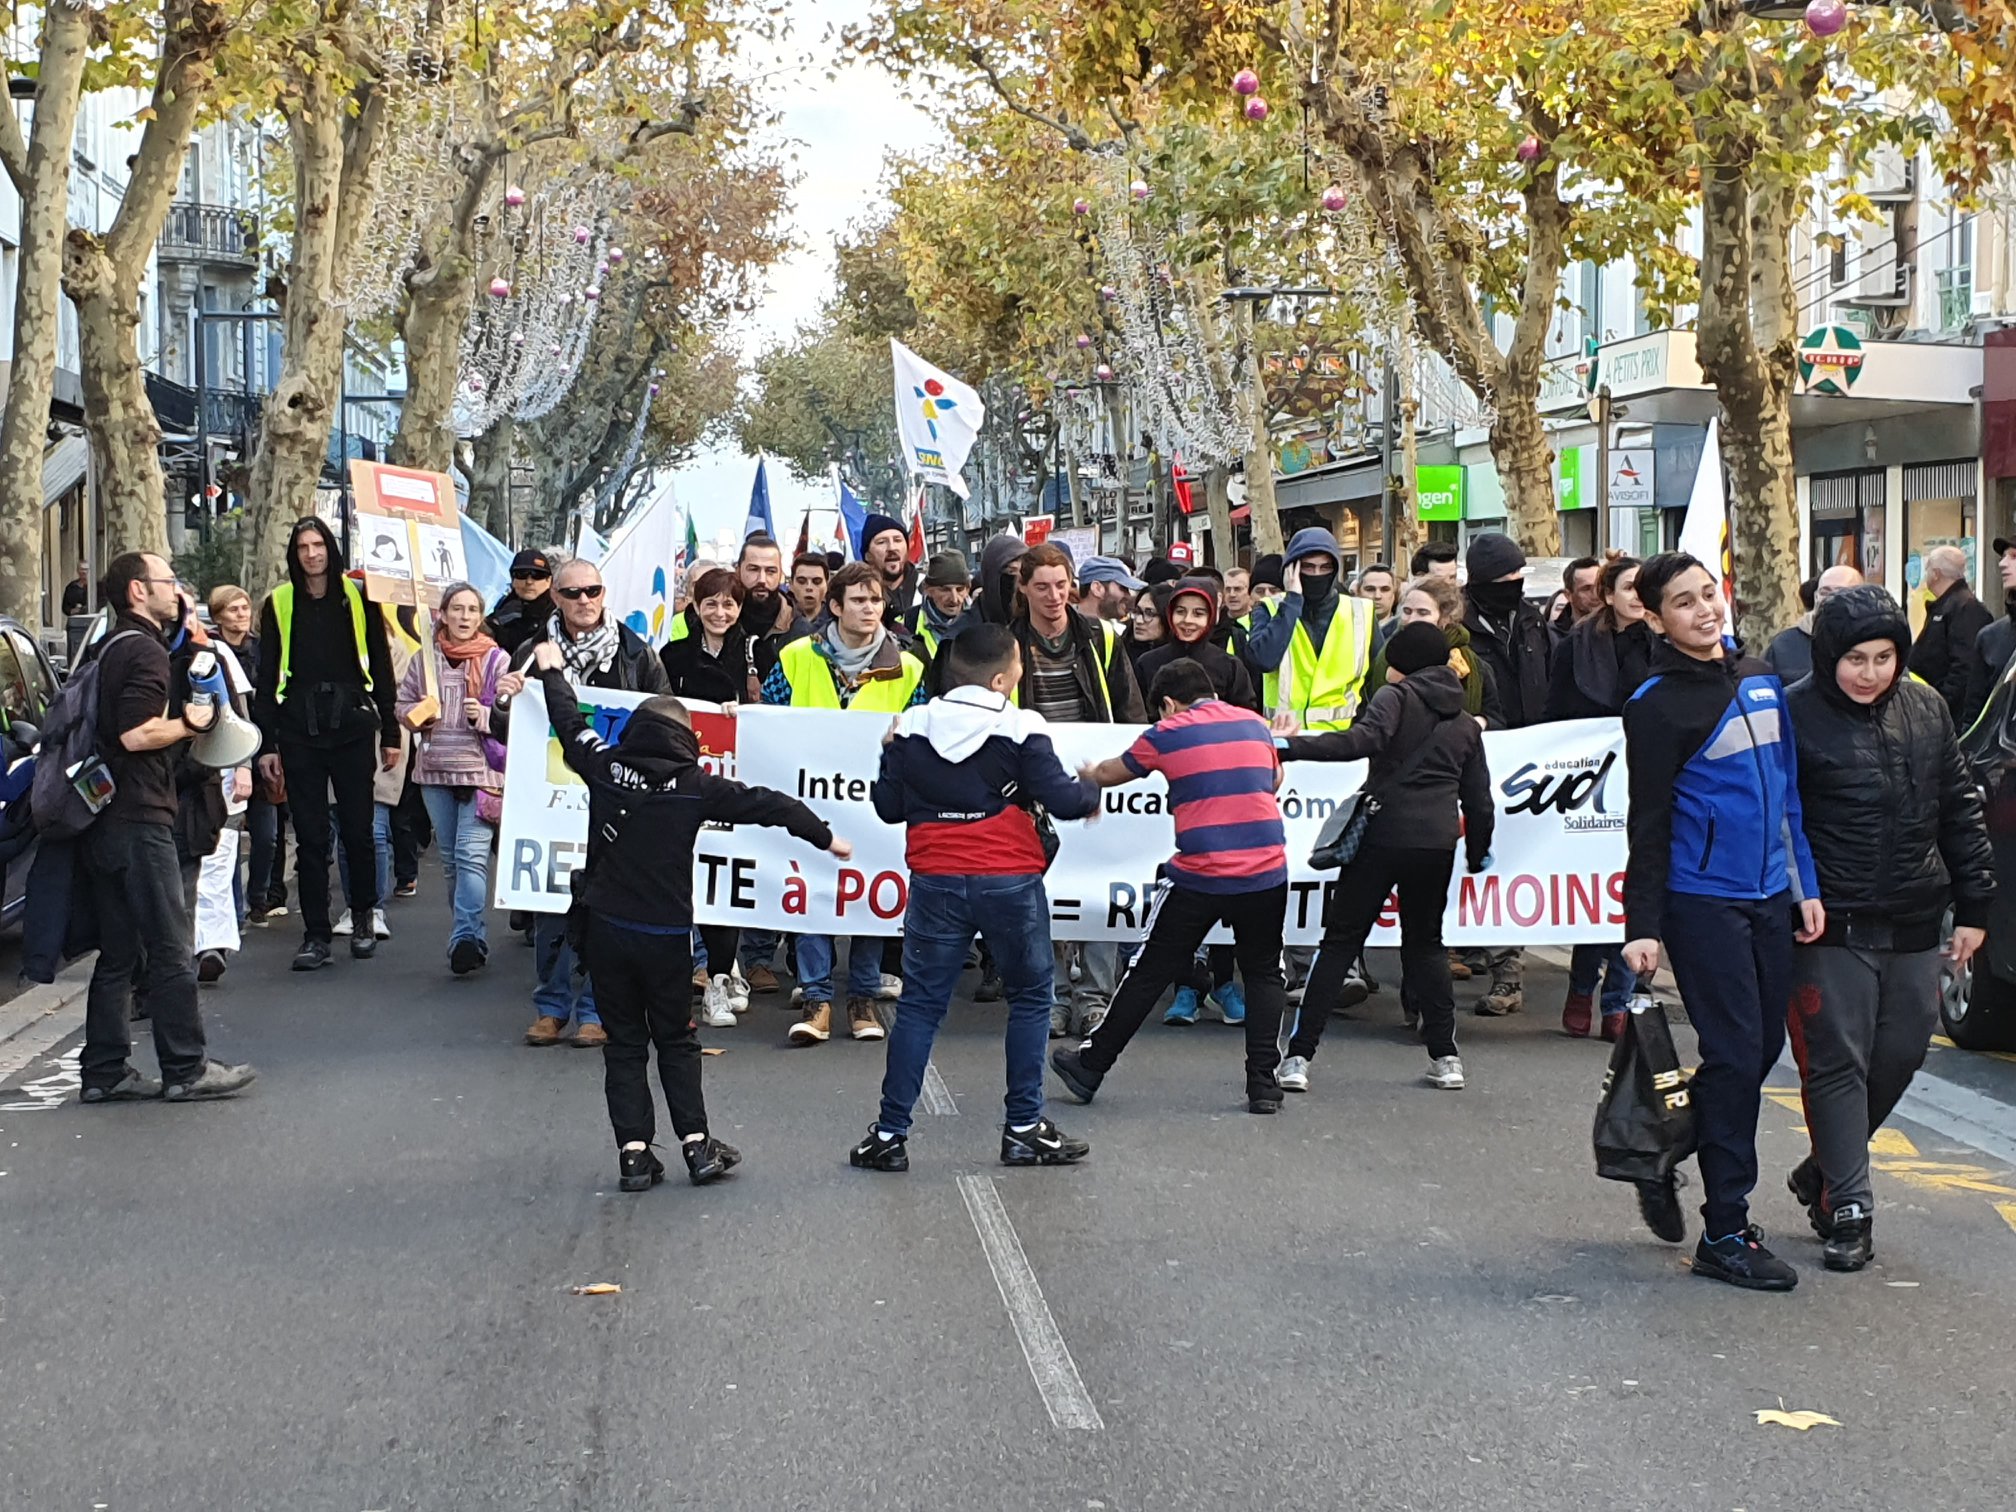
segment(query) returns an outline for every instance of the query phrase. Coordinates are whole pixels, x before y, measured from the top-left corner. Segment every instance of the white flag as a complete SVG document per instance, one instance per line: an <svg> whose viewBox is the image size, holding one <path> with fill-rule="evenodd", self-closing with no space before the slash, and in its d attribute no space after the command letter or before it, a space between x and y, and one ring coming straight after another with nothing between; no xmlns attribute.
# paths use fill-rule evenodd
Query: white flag
<svg viewBox="0 0 2016 1512"><path fill-rule="evenodd" d="M895 409L909 473L926 481L942 483L963 499L970 494L960 472L985 418L986 410L976 390L927 362L892 337Z"/></svg>
<svg viewBox="0 0 2016 1512"><path fill-rule="evenodd" d="M1724 470L1719 450L1719 420L1711 417L1676 549L1694 556L1720 581L1725 604L1734 601Z"/></svg>
<svg viewBox="0 0 2016 1512"><path fill-rule="evenodd" d="M676 560L683 541L684 519L669 488L648 504L609 547L599 564L606 587L606 614L627 625L653 647L662 646L669 636L678 586Z"/></svg>

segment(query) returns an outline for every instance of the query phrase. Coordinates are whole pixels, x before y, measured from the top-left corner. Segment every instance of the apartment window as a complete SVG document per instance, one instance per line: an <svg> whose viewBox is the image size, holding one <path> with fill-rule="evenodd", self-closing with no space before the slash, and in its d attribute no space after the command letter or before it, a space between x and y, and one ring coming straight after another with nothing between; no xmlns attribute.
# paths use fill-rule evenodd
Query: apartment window
<svg viewBox="0 0 2016 1512"><path fill-rule="evenodd" d="M1578 302L1582 313L1584 335L1600 342L1605 339L1602 303L1602 268L1592 261L1584 261L1580 266L1580 293Z"/></svg>

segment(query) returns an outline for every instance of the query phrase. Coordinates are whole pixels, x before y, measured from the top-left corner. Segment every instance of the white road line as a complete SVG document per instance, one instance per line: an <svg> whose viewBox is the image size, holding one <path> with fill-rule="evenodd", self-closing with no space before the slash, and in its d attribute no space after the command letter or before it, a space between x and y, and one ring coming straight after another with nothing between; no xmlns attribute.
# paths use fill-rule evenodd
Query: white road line
<svg viewBox="0 0 2016 1512"><path fill-rule="evenodd" d="M0 1045L0 1082L13 1076L70 1035L82 1029L84 1020L82 1000L74 1005L46 1015Z"/></svg>
<svg viewBox="0 0 2016 1512"><path fill-rule="evenodd" d="M1067 1430L1100 1430L1105 1427L1063 1339L991 1177L971 1173L956 1179L1033 1377L1054 1425Z"/></svg>
<svg viewBox="0 0 2016 1512"><path fill-rule="evenodd" d="M928 1061L922 1083L920 1101L923 1111L928 1114L946 1116L958 1116L960 1111L934 1062Z"/></svg>

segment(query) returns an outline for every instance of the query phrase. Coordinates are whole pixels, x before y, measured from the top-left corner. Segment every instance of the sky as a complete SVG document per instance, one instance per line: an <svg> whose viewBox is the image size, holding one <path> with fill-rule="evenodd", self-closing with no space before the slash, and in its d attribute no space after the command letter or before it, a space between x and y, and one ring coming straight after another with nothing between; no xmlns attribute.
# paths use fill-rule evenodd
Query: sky
<svg viewBox="0 0 2016 1512"><path fill-rule="evenodd" d="M800 181L789 197L786 218L789 254L769 272L767 296L739 333L744 353L751 356L813 318L832 288L834 244L838 236L879 202L882 162L888 148L913 149L944 138L941 130L922 109L906 100L883 72L857 64L842 67L831 81L824 75L835 48L825 40L822 29L866 18L869 0L819 0L790 46L794 53L812 53L817 63L778 70L764 84L783 116L770 138L795 156ZM688 463L673 476L678 503L693 506L700 538L706 542L727 531L740 535L757 461L742 454L732 439ZM788 546L795 542L805 508L832 509L831 487L799 483L779 461L766 467L777 534ZM774 63L751 58L758 72L777 68ZM831 529L831 515L813 527Z"/></svg>

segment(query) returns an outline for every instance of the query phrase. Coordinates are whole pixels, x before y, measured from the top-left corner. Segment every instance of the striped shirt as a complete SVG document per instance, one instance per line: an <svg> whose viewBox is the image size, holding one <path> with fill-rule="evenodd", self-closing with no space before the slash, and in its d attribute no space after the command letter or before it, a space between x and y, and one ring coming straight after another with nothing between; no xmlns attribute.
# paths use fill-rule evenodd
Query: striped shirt
<svg viewBox="0 0 2016 1512"><path fill-rule="evenodd" d="M1178 851L1169 863L1171 880L1206 893L1244 893L1286 885L1285 831L1274 791L1278 760L1271 730L1257 715L1218 700L1206 700L1148 729L1120 759L1139 777L1159 771L1168 783Z"/></svg>

